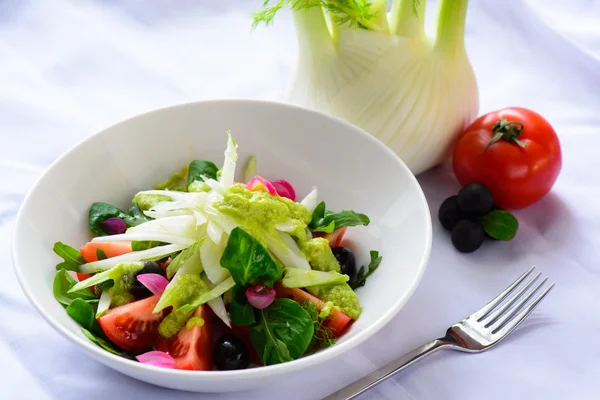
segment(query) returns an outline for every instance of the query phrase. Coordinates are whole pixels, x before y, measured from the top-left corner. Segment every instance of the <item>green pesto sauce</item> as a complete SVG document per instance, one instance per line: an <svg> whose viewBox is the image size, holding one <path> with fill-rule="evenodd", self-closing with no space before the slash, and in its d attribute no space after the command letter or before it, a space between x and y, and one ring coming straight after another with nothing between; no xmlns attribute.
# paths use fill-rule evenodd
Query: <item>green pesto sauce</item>
<svg viewBox="0 0 600 400"><path fill-rule="evenodd" d="M183 169L176 173L166 180L162 182L157 183L152 187L156 190L162 190L187 191L187 181L189 165L186 165Z"/></svg>
<svg viewBox="0 0 600 400"><path fill-rule="evenodd" d="M313 269L321 271L331 271L340 272L340 266L337 260L333 254L327 239L323 238L314 238L300 243L300 248L302 252L307 259Z"/></svg>
<svg viewBox="0 0 600 400"><path fill-rule="evenodd" d="M169 303L174 306L175 310L170 313L159 325L158 330L163 337L170 338L178 332L188 322L191 312L180 309L180 307L192 302L195 298L210 290L207 285L198 274L189 273L191 274L182 274L174 278L175 282L171 289L168 289Z"/></svg>
<svg viewBox="0 0 600 400"><path fill-rule="evenodd" d="M111 306L116 307L130 302L134 300L134 296L130 294L129 290L132 286L135 280L135 274L143 268L144 264L143 262L132 262L128 263L122 263L115 266L111 274L111 278L113 279L113 286L108 291L111 296Z"/></svg>
<svg viewBox="0 0 600 400"><path fill-rule="evenodd" d="M339 307L344 313L353 319L358 319L362 311L357 295L348 284L344 283L345 284L330 285L307 288L310 293L322 300L326 302L332 302L334 305Z"/></svg>
<svg viewBox="0 0 600 400"><path fill-rule="evenodd" d="M145 194L139 193L132 199L132 204L137 204L139 208L143 211L148 210L158 203L162 201L171 201L171 198L169 196L158 194Z"/></svg>
<svg viewBox="0 0 600 400"><path fill-rule="evenodd" d="M210 191L210 187L207 183L200 181L196 181L189 184L188 189L187 187L188 192L206 192Z"/></svg>
<svg viewBox="0 0 600 400"><path fill-rule="evenodd" d="M302 205L285 198L271 195L260 191L252 192L240 185L235 185L229 188L222 201L215 202L214 207L220 212L231 217L244 229L262 243L266 244L265 232L269 234L276 234L276 224L288 222L291 220L296 228L295 234L299 239L306 238L305 231L306 225L311 221L311 213Z"/></svg>
<svg viewBox="0 0 600 400"><path fill-rule="evenodd" d="M171 312L168 316L164 318L158 327L158 331L160 335L166 338L170 338L176 335L186 324L189 319L192 312L188 311L176 310Z"/></svg>

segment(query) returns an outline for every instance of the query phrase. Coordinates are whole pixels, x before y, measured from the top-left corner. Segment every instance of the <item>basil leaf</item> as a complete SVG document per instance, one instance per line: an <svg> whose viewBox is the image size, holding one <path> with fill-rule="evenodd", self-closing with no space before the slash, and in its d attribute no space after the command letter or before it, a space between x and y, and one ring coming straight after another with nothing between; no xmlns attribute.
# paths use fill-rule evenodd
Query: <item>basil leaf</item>
<svg viewBox="0 0 600 400"><path fill-rule="evenodd" d="M296 359L304 354L312 341L314 330L313 320L306 310L293 300L284 298L275 300L268 308L257 311L259 318L257 323L249 328L249 336L264 365L278 364Z"/></svg>
<svg viewBox="0 0 600 400"><path fill-rule="evenodd" d="M367 277L374 273L379 266L382 260L382 256L379 256L379 252L371 249L370 254L370 262L368 267L362 266L358 272L355 280L347 283L353 290L357 288L365 285Z"/></svg>
<svg viewBox="0 0 600 400"><path fill-rule="evenodd" d="M70 305L74 299L81 299L91 303L97 303L99 300L90 289L86 288L75 292L69 293L67 292L77 283L74 278L70 276L67 270L63 269L58 271L53 282L53 293L56 300L65 306Z"/></svg>
<svg viewBox="0 0 600 400"><path fill-rule="evenodd" d="M55 267L58 271L62 270L79 271L79 265L86 263L86 261L83 257L79 251L61 242L56 242L53 247L53 251L65 261L60 263Z"/></svg>
<svg viewBox="0 0 600 400"><path fill-rule="evenodd" d="M246 326L254 324L256 320L254 309L248 302L245 293L245 288L237 285L233 289L233 295L230 307L230 315L233 324L239 326Z"/></svg>
<svg viewBox="0 0 600 400"><path fill-rule="evenodd" d="M346 210L335 213L326 209L325 202L320 202L313 212L311 221L308 227L314 232L320 232L331 233L335 230L344 227L348 227L362 225L367 225L370 223L370 219L364 214L357 213L351 210Z"/></svg>
<svg viewBox="0 0 600 400"><path fill-rule="evenodd" d="M95 312L93 306L84 300L77 298L71 302L66 309L67 314L70 316L84 328L90 330L92 326L95 321Z"/></svg>
<svg viewBox="0 0 600 400"><path fill-rule="evenodd" d="M506 211L502 210L495 210L480 218L480 220L486 233L493 238L499 240L508 241L514 238L517 232L519 225L518 220L513 215Z"/></svg>
<svg viewBox="0 0 600 400"><path fill-rule="evenodd" d="M250 286L259 283L271 287L282 278L283 271L281 267L272 259L270 255L260 242L243 229L237 227L232 230L227 243L220 260L220 265L229 270L236 284L242 287Z"/></svg>
<svg viewBox="0 0 600 400"><path fill-rule="evenodd" d="M82 327L83 334L91 341L100 347L116 355L122 356L126 354L126 352L117 348L108 341L101 337L96 335L88 330Z"/></svg>
<svg viewBox="0 0 600 400"><path fill-rule="evenodd" d="M194 160L189 164L188 177L188 186L195 182L204 182L204 177L210 178L216 180L217 178L218 167L213 163L209 161L203 160Z"/></svg>

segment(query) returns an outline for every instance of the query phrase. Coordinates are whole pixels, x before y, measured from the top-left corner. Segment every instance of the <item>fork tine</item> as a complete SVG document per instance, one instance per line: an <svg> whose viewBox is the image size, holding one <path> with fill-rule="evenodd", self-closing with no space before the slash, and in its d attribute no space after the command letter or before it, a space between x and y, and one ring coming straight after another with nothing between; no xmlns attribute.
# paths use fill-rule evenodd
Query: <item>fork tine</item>
<svg viewBox="0 0 600 400"><path fill-rule="evenodd" d="M516 315L523 306L531 299L547 280L547 277L540 282L521 300L506 314L499 318L495 323L491 325L492 329L492 333L499 330L501 328Z"/></svg>
<svg viewBox="0 0 600 400"><path fill-rule="evenodd" d="M507 335L519 325L539 304L544 298L553 288L555 284L553 282L549 287L544 290L530 305L518 314L515 318L508 322L505 326L498 330L493 331L492 334L498 336L503 337Z"/></svg>
<svg viewBox="0 0 600 400"><path fill-rule="evenodd" d="M535 266L533 266L528 270L520 277L513 283L509 286L495 298L490 302L482 308L471 315L479 321L485 317L499 304L511 293L512 293L517 286L532 272Z"/></svg>
<svg viewBox="0 0 600 400"><path fill-rule="evenodd" d="M510 308L535 282L541 275L541 272L537 273L523 288L504 304L499 308L484 318L486 328L490 326Z"/></svg>

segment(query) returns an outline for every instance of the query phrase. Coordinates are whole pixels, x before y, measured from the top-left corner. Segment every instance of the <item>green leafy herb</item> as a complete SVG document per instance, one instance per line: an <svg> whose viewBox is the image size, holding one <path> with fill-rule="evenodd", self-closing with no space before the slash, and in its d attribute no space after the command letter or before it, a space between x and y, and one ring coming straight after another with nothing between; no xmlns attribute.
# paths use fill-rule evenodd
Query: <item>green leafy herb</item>
<svg viewBox="0 0 600 400"><path fill-rule="evenodd" d="M221 266L229 270L236 284L242 287L250 286L259 283L271 287L282 278L283 271L281 267L273 260L268 252L259 241L243 229L237 227L232 230L227 243L220 260Z"/></svg>
<svg viewBox="0 0 600 400"><path fill-rule="evenodd" d="M297 10L308 9L314 7L322 7L329 12L334 22L339 25L346 25L377 30L376 14L371 7L371 2L367 0L277 0L274 5L270 6L271 0L265 0L263 4L264 9L253 14L253 28L263 23L266 25L272 24L275 16L280 10L288 6L293 10Z"/></svg>
<svg viewBox="0 0 600 400"><path fill-rule="evenodd" d="M230 309L230 315L233 324L239 326L246 326L254 324L256 322L255 309L249 304L243 287L236 285L233 289L233 294Z"/></svg>
<svg viewBox="0 0 600 400"><path fill-rule="evenodd" d="M308 227L314 232L320 232L331 233L335 230L344 227L348 227L362 225L367 225L370 223L370 219L366 215L355 212L351 210L346 210L335 213L326 209L326 204L322 201L317 206L313 212L311 221Z"/></svg>
<svg viewBox="0 0 600 400"><path fill-rule="evenodd" d="M136 226L149 221L152 219L145 215L137 204L135 204L130 207L128 211L128 215L125 220L128 227Z"/></svg>
<svg viewBox="0 0 600 400"><path fill-rule="evenodd" d="M53 294L57 301L65 306L69 305L76 299L81 299L93 303L97 303L99 300L91 290L86 288L78 291L69 293L69 290L78 282L64 269L62 269L56 273L53 283Z"/></svg>
<svg viewBox="0 0 600 400"><path fill-rule="evenodd" d="M89 215L89 228L95 235L103 236L108 234L102 230L101 225L102 222L110 218L119 218L123 220L128 227L135 226L140 224L149 220L141 211L137 204L131 207L127 213L120 209L107 203L99 202L94 202L90 208Z"/></svg>
<svg viewBox="0 0 600 400"><path fill-rule="evenodd" d="M379 252L371 249L370 254L371 261L366 269L363 265L357 273L357 277L355 281L349 283L350 287L353 289L364 286L368 277L375 272L375 271L379 266L382 260L382 256L379 256Z"/></svg>
<svg viewBox="0 0 600 400"><path fill-rule="evenodd" d="M79 265L86 263L86 261L83 257L79 251L61 242L56 242L53 247L53 251L64 260L64 261L56 265L56 270L60 271L61 270L79 271Z"/></svg>
<svg viewBox="0 0 600 400"><path fill-rule="evenodd" d="M217 178L218 167L213 163L209 161L203 160L194 160L189 164L188 181L188 186L195 182L204 182L204 177L210 178L216 180Z"/></svg>
<svg viewBox="0 0 600 400"><path fill-rule="evenodd" d="M502 210L495 210L480 218L480 220L487 234L493 238L499 240L508 241L514 238L517 232L519 225L518 220L509 212Z"/></svg>
<svg viewBox="0 0 600 400"><path fill-rule="evenodd" d="M94 308L91 304L84 300L80 298L76 298L70 303L66 309L67 314L70 316L83 327L89 330L92 330L95 320L95 312Z"/></svg>
<svg viewBox="0 0 600 400"><path fill-rule="evenodd" d="M168 279L171 279L183 264L189 260L194 254L198 252L203 242L203 239L202 241L195 243L179 253L172 261L168 266L166 271Z"/></svg>
<svg viewBox="0 0 600 400"><path fill-rule="evenodd" d="M336 343L336 339L331 328L324 326L324 324L330 317L321 318L319 312L314 304L309 301L307 301L300 305L309 315L313 323L314 333L309 348L317 348L315 349L330 347Z"/></svg>
<svg viewBox="0 0 600 400"><path fill-rule="evenodd" d="M88 330L82 327L83 334L91 341L100 347L116 355L122 356L126 354L126 352L117 348L108 341L101 337L96 335Z"/></svg>
<svg viewBox="0 0 600 400"><path fill-rule="evenodd" d="M257 311L258 319L257 323L249 328L250 338L264 365L269 365L286 362L299 358L308 349L314 334L313 320L306 310L293 300L284 298L275 300L268 308Z"/></svg>
<svg viewBox="0 0 600 400"><path fill-rule="evenodd" d="M107 259L107 256L103 250L99 248L97 248L96 251L96 255L98 259L98 260L102 260Z"/></svg>

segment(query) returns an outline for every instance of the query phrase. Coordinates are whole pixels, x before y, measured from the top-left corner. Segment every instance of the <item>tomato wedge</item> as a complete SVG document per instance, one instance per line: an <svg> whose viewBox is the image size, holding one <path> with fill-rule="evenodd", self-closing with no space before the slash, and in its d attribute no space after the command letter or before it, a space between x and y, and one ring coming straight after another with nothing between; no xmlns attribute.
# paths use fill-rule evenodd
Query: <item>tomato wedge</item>
<svg viewBox="0 0 600 400"><path fill-rule="evenodd" d="M325 306L325 302L313 296L304 290L296 288L286 288L279 282L275 285L276 295L278 297L282 297L289 298L301 304L307 301L311 301L319 311ZM352 320L351 318L339 310L334 308L331 312L329 317L322 325L329 328L334 336L337 337L341 336L348 327Z"/></svg>
<svg viewBox="0 0 600 400"><path fill-rule="evenodd" d="M131 242L127 241L117 241L113 242L89 242L81 247L80 252L86 261L89 262L98 261L98 250L100 250L105 254L107 258L110 258L132 252L132 247Z"/></svg>
<svg viewBox="0 0 600 400"><path fill-rule="evenodd" d="M313 237L322 237L326 238L329 242L329 246L332 248L340 246L347 228L348 227L342 227L329 234L321 232L312 232Z"/></svg>
<svg viewBox="0 0 600 400"><path fill-rule="evenodd" d="M148 298L123 305L110 310L104 315L98 319L98 323L108 338L116 345L125 350L133 352L140 352L151 349L157 338L158 334L157 329L159 324L163 317L164 313L162 312L154 314L152 311L160 299L160 295L155 295Z"/></svg>
<svg viewBox="0 0 600 400"><path fill-rule="evenodd" d="M175 359L176 369L187 370L213 370L213 362L212 351L213 347L212 322L213 315L210 312L207 305L201 305L194 313L187 325L183 327L175 337L168 339L160 336L156 343L156 349L169 354ZM194 318L202 319L203 323L199 322L195 322Z"/></svg>

